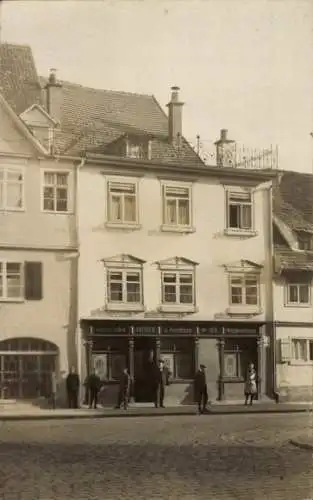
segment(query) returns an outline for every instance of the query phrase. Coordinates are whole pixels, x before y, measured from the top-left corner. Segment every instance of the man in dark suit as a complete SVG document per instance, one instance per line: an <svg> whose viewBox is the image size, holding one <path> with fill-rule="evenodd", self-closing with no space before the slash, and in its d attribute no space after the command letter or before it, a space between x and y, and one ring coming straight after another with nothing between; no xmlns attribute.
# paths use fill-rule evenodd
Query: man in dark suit
<svg viewBox="0 0 313 500"><path fill-rule="evenodd" d="M163 360L159 360L158 366L156 367L155 396L155 407L158 408L156 407L164 408L164 404L165 388L169 384L169 380L170 374L168 369L165 365Z"/></svg>
<svg viewBox="0 0 313 500"><path fill-rule="evenodd" d="M66 387L67 391L68 403L69 408L78 408L78 395L80 383L80 380L78 375L74 367L72 367L69 374L68 375L66 381Z"/></svg>
<svg viewBox="0 0 313 500"><path fill-rule="evenodd" d="M195 400L198 406L199 413L203 413L207 411L208 395L206 376L206 369L205 365L201 364L200 367L195 376L194 386L195 392Z"/></svg>
<svg viewBox="0 0 313 500"><path fill-rule="evenodd" d="M120 381L118 400L116 407L117 410L121 407L122 403L125 410L126 410L128 406L130 394L131 384L131 378L128 372L129 371L126 367L123 371Z"/></svg>
<svg viewBox="0 0 313 500"><path fill-rule="evenodd" d="M97 373L93 370L90 374L87 379L86 387L88 392L88 403L90 410L92 407L95 409L97 408L98 398L99 391L101 386L101 382L100 377L96 374Z"/></svg>

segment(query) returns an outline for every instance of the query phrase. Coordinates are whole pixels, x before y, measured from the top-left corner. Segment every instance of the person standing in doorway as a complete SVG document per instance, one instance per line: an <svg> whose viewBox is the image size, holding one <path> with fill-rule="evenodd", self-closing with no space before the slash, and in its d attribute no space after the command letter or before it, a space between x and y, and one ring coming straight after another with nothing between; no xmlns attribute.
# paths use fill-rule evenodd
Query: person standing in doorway
<svg viewBox="0 0 313 500"><path fill-rule="evenodd" d="M120 409L121 405L123 405L123 408L126 410L128 406L129 402L131 385L131 378L130 376L127 368L125 368L120 379L120 383L118 397L118 401L116 407L116 409Z"/></svg>
<svg viewBox="0 0 313 500"><path fill-rule="evenodd" d="M170 374L168 369L165 365L163 360L159 360L158 366L156 370L156 382L155 407L158 408L156 407L164 408L165 387L169 384L169 380Z"/></svg>
<svg viewBox="0 0 313 500"><path fill-rule="evenodd" d="M253 363L249 363L249 364L246 376L245 385L245 405L247 405L249 400L249 404L252 405L253 401L256 397L257 393L257 376L255 368Z"/></svg>
<svg viewBox="0 0 313 500"><path fill-rule="evenodd" d="M57 387L58 383L57 382L57 376L55 372L53 371L51 375L51 404L53 409L56 409L56 405Z"/></svg>
<svg viewBox="0 0 313 500"><path fill-rule="evenodd" d="M78 375L74 367L72 367L69 374L68 375L66 381L66 385L68 401L68 407L72 409L77 408L78 408L78 396L80 384L80 380Z"/></svg>
<svg viewBox="0 0 313 500"><path fill-rule="evenodd" d="M98 396L100 389L101 385L101 381L100 378L95 371L96 370L93 370L87 379L87 383L88 401L89 409L93 408L96 409L97 407L98 400Z"/></svg>
<svg viewBox="0 0 313 500"><path fill-rule="evenodd" d="M194 386L195 392L195 400L198 406L198 410L200 414L207 412L208 394L206 376L206 369L205 365L201 364L200 367L195 376Z"/></svg>

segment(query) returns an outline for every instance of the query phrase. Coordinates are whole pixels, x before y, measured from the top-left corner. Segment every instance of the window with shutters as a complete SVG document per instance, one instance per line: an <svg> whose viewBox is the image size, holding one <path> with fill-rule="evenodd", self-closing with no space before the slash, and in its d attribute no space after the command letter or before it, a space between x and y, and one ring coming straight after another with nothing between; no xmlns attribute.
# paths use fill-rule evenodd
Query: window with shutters
<svg viewBox="0 0 313 500"><path fill-rule="evenodd" d="M58 172L54 171L45 171L43 175L43 195L42 193L43 201L43 211L48 212L65 213L69 211L69 173L62 171Z"/></svg>
<svg viewBox="0 0 313 500"><path fill-rule="evenodd" d="M226 224L226 230L230 232L249 232L253 231L253 198L251 190L228 189L226 192L227 200L226 213L227 211Z"/></svg>
<svg viewBox="0 0 313 500"><path fill-rule="evenodd" d="M297 338L291 338L291 354L292 362L301 363L306 363L313 364L313 339Z"/></svg>
<svg viewBox="0 0 313 500"><path fill-rule="evenodd" d="M6 301L12 301L19 300L23 299L24 295L23 278L23 264L19 262L0 261L0 300Z"/></svg>
<svg viewBox="0 0 313 500"><path fill-rule="evenodd" d="M162 185L163 193L163 224L162 229L173 230L190 230L192 227L192 215L191 184L168 184L166 183Z"/></svg>
<svg viewBox="0 0 313 500"><path fill-rule="evenodd" d="M0 166L0 210L5 210L18 211L24 209L24 174L22 169L18 167L6 167Z"/></svg>
<svg viewBox="0 0 313 500"><path fill-rule="evenodd" d="M108 181L108 206L107 210L108 216L108 223L112 225L121 226L134 226L138 225L138 208L137 204L138 192L138 187L136 182L118 182Z"/></svg>

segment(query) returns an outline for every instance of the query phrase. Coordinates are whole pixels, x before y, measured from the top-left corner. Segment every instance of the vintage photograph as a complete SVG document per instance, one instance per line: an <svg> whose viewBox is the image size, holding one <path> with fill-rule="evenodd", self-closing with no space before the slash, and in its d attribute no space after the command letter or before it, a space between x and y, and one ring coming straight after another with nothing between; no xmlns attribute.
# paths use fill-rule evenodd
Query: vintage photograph
<svg viewBox="0 0 313 500"><path fill-rule="evenodd" d="M313 4L312 0L0 0L0 500L313 500Z"/></svg>

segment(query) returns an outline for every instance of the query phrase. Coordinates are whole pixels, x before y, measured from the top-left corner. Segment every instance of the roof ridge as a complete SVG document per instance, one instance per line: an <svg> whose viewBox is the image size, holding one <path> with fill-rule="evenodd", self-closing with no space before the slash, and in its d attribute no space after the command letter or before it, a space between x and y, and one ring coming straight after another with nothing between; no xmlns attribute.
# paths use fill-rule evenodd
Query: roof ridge
<svg viewBox="0 0 313 500"><path fill-rule="evenodd" d="M150 99L154 97L154 96L150 94L131 92L118 90L106 89L101 89L99 88L86 86L78 83L72 82L67 80L63 80L59 79L58 81L62 84L67 85L71 85L72 87L79 88L86 90L108 93L113 93L121 95L135 96L142 97L149 97ZM49 78L42 76L39 75L39 79L45 80L46 82Z"/></svg>
<svg viewBox="0 0 313 500"><path fill-rule="evenodd" d="M3 46L5 46L19 48L24 48L31 49L31 46L27 44L18 44L7 42L2 42L4 41L0 42L0 49Z"/></svg>

